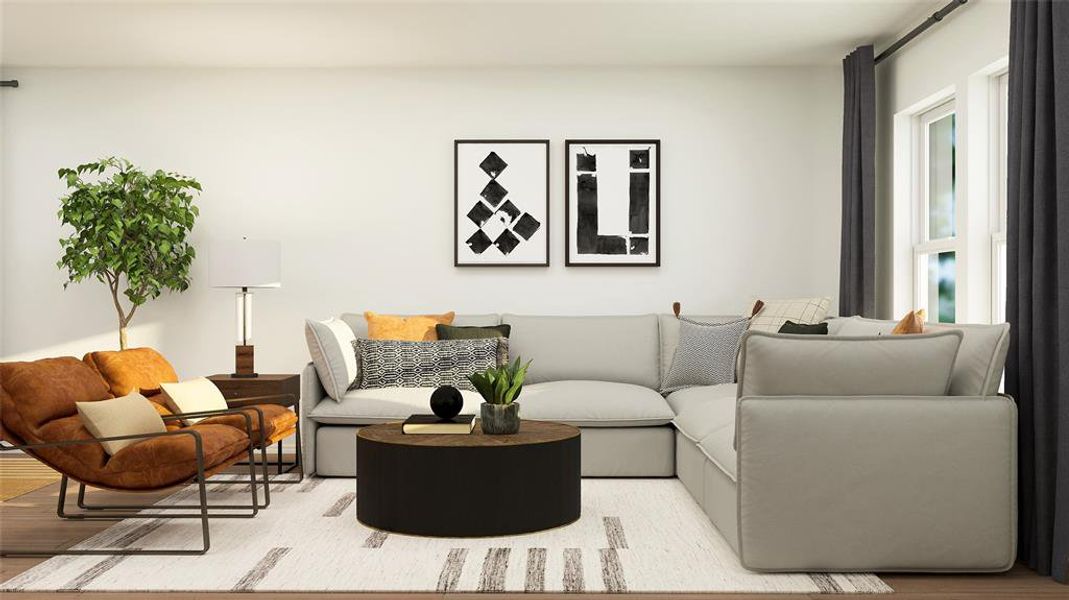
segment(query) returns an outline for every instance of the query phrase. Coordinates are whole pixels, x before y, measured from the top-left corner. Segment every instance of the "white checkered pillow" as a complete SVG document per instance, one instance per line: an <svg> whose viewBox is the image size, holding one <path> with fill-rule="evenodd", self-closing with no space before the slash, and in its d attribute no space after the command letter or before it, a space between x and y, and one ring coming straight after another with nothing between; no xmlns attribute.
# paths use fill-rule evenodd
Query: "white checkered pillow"
<svg viewBox="0 0 1069 600"><path fill-rule="evenodd" d="M816 324L822 322L827 316L831 303L831 297L812 297L810 298L796 298L764 300L764 306L751 320L749 329L776 333L787 320L800 324Z"/></svg>

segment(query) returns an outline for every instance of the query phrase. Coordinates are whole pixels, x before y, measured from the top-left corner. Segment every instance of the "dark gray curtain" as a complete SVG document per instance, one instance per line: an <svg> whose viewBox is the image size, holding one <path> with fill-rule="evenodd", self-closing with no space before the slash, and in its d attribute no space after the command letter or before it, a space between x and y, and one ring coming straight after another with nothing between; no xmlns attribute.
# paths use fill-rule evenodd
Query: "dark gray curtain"
<svg viewBox="0 0 1069 600"><path fill-rule="evenodd" d="M875 311L875 90L873 46L860 46L843 59L844 94L842 161L842 219L840 269L839 314L873 316Z"/></svg>
<svg viewBox="0 0 1069 600"><path fill-rule="evenodd" d="M1069 2L1055 0L1027 1L1015 0L1011 7L1008 134L1008 228L1007 317L1013 329L1006 371L1006 391L1016 398L1019 410L1019 558L1041 573L1050 574L1063 583L1069 582Z"/></svg>

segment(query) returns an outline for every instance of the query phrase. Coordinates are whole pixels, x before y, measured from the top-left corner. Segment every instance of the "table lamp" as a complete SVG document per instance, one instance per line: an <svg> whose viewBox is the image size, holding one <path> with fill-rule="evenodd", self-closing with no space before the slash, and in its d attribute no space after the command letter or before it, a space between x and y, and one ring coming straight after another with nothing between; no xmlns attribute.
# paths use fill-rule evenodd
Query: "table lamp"
<svg viewBox="0 0 1069 600"><path fill-rule="evenodd" d="M243 239L214 242L209 281L214 288L239 288L235 298L236 318L235 377L257 378L254 365L252 293L249 289L262 288L281 288L281 245L279 241Z"/></svg>

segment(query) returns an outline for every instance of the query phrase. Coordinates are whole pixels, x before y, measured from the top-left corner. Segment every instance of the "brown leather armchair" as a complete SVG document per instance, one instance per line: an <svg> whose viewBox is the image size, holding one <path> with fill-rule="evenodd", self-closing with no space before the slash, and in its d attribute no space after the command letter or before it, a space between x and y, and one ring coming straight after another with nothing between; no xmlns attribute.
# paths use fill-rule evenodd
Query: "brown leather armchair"
<svg viewBox="0 0 1069 600"><path fill-rule="evenodd" d="M204 416L229 418L227 423L201 421L195 425L172 428L165 432L105 439L142 439L110 456L82 424L75 403L114 398L107 383L89 365L70 356L27 362L0 363L0 451L22 450L62 474L57 510L59 518L81 520L115 520L127 518L160 518L160 514L139 512L149 508L166 512L165 518L200 519L202 526L202 549L74 549L62 551L1 549L3 556L71 554L204 554L210 547L209 520L215 518L250 518L267 505L259 502L258 493L261 482L269 499L265 466L262 483L256 476L253 438L264 429L263 414L246 410L209 411L204 413L162 416L169 426L189 417ZM84 504L85 487L132 492L158 491L195 482L199 497L198 504L182 504L89 506ZM249 479L221 482L248 485L252 497L249 505L208 505L206 479L242 460L249 462ZM84 511L70 514L65 507L68 480L79 482L79 503Z"/></svg>
<svg viewBox="0 0 1069 600"><path fill-rule="evenodd" d="M116 397L139 391L154 402L158 411L164 415L172 414L162 401L161 384L177 382L179 378L175 370L162 354L151 348L131 348L123 350L90 352L83 357L83 361L99 373ZM270 403L279 396L261 396L241 399L241 408L252 417L254 430L253 440L257 448L271 446L285 438L299 433L296 414L285 406ZM239 428L244 428L244 421L238 413L207 418L200 423L224 424ZM274 483L297 483L294 481L277 481Z"/></svg>

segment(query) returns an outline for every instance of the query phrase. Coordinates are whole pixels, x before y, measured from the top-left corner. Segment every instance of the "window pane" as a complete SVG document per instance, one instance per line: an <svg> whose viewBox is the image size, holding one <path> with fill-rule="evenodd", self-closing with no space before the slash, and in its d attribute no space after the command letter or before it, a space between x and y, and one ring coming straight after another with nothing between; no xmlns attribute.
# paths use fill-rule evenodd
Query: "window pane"
<svg viewBox="0 0 1069 600"><path fill-rule="evenodd" d="M955 183L954 179L955 167L955 115L952 113L928 124L928 230L929 239L939 239L953 237L955 233Z"/></svg>
<svg viewBox="0 0 1069 600"><path fill-rule="evenodd" d="M928 320L932 322L949 323L954 323L956 318L956 254L952 251L928 255L928 296L927 300Z"/></svg>
<svg viewBox="0 0 1069 600"><path fill-rule="evenodd" d="M993 284L995 288L994 293L995 303L993 321L999 323L1006 321L1006 281L1007 259L1007 246L1005 241L997 241L995 244L995 252L996 256L995 273Z"/></svg>
<svg viewBox="0 0 1069 600"><path fill-rule="evenodd" d="M998 228L1001 232L1006 230L1007 218L1008 157L1008 73L999 77L999 129L998 133L999 143L999 160L998 173L999 179Z"/></svg>

